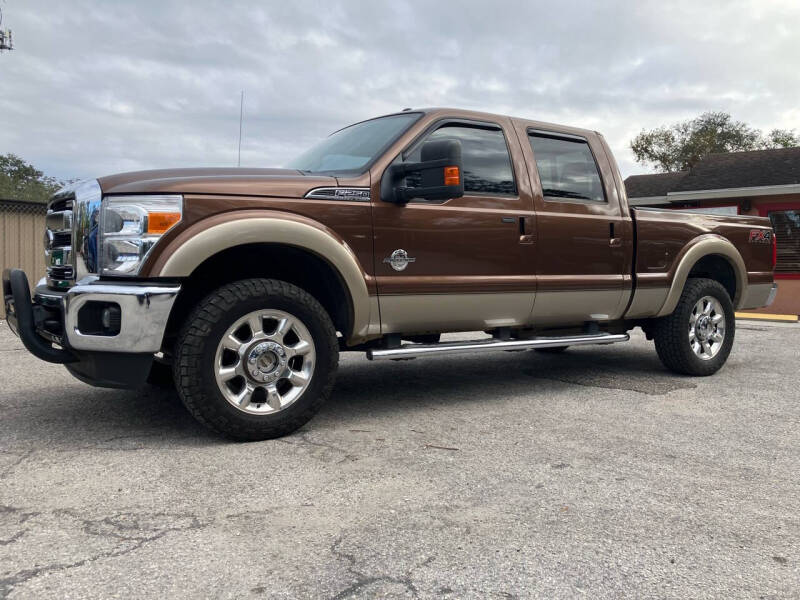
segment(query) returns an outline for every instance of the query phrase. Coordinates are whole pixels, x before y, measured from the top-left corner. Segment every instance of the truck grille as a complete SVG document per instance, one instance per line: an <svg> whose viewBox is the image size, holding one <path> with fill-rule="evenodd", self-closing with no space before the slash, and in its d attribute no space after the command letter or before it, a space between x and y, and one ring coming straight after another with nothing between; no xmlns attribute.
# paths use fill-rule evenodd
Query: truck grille
<svg viewBox="0 0 800 600"><path fill-rule="evenodd" d="M45 249L47 272L47 285L55 289L69 288L76 282L87 276L96 274L98 269L98 255L99 221L102 193L97 180L87 180L72 184L56 193L49 202L46 216Z"/></svg>
<svg viewBox="0 0 800 600"><path fill-rule="evenodd" d="M71 280L74 278L74 270L72 266L55 266L48 269L48 274L50 278L56 281L60 281Z"/></svg>
<svg viewBox="0 0 800 600"><path fill-rule="evenodd" d="M66 247L70 246L71 242L71 232L67 231L54 231L52 246L57 247Z"/></svg>
<svg viewBox="0 0 800 600"><path fill-rule="evenodd" d="M50 203L48 207L48 211L58 212L63 211L71 211L73 206L74 194L73 196L54 198Z"/></svg>
<svg viewBox="0 0 800 600"><path fill-rule="evenodd" d="M49 203L45 221L46 225L45 240L45 252L47 265L47 285L54 288L61 288L70 287L74 279L74 268L72 262L72 209L75 195L60 193Z"/></svg>

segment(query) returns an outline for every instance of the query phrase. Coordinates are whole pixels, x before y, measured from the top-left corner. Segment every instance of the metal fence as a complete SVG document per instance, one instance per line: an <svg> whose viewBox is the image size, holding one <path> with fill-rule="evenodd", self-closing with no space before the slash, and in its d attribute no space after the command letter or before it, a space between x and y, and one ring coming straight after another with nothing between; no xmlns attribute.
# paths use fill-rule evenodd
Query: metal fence
<svg viewBox="0 0 800 600"><path fill-rule="evenodd" d="M45 273L44 251L42 242L45 224L46 205L35 203L0 199L0 272L6 268L20 268L24 270L31 285L34 286ZM5 317L3 306L0 302L0 319Z"/></svg>

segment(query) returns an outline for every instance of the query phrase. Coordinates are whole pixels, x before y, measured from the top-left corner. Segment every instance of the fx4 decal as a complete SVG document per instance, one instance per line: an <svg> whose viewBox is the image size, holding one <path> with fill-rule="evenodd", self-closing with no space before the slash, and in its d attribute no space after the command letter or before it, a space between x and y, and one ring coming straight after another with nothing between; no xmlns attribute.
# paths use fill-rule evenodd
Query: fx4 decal
<svg viewBox="0 0 800 600"><path fill-rule="evenodd" d="M761 243L766 244L771 243L773 232L768 230L751 230L749 234L749 243Z"/></svg>

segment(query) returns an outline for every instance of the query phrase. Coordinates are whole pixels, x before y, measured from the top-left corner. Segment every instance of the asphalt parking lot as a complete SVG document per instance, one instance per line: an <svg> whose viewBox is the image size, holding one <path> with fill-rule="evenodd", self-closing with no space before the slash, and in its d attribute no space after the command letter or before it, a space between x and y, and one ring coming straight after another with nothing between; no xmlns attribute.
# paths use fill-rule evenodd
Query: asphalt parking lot
<svg viewBox="0 0 800 600"><path fill-rule="evenodd" d="M219 439L197 426L174 395L152 388L134 392L94 389L75 380L61 367L37 361L0 322L0 598L204 597L339 598L716 597L779 598L800 596L800 422L798 355L800 326L739 322L737 342L727 366L716 376L699 380L675 376L663 370L650 343L638 331L630 344L572 349L560 357L524 352L434 358L398 363L369 363L360 355L344 355L335 396L317 418L295 435L275 441L237 445Z"/></svg>

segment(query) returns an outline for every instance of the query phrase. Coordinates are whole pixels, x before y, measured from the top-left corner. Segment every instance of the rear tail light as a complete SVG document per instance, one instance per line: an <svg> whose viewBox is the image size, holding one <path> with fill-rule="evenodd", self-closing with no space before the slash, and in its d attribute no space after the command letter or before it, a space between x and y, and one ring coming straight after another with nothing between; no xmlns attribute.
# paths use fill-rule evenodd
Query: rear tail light
<svg viewBox="0 0 800 600"><path fill-rule="evenodd" d="M772 268L774 272L777 262L777 240L774 230L772 233Z"/></svg>

